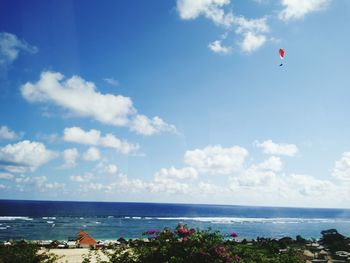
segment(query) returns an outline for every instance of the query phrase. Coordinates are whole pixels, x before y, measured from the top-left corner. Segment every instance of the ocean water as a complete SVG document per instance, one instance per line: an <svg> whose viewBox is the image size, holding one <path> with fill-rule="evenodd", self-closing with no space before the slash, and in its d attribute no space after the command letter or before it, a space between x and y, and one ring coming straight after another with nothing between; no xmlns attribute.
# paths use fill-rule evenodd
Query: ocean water
<svg viewBox="0 0 350 263"><path fill-rule="evenodd" d="M306 238L319 238L321 230L335 228L344 235L350 236L350 210L338 209L281 208L273 207L259 207L215 205L168 204L146 203L125 203L91 202L31 201L0 200L0 240L16 239L39 240L66 240L75 236L80 229L86 231L96 239L102 239L135 238L142 237L142 233L150 229L162 229L166 227L174 227L179 223L187 224L191 227L203 229L211 228L219 231L223 234L228 234L232 232L237 232L240 238L270 237L275 238L286 236L294 237L299 234Z"/></svg>

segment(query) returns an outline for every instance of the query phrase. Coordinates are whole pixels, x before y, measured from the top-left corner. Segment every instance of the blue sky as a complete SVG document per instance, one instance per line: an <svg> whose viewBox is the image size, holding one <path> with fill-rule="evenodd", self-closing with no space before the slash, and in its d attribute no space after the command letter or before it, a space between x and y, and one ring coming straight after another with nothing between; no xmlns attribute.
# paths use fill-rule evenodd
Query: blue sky
<svg viewBox="0 0 350 263"><path fill-rule="evenodd" d="M84 200L168 202L327 207L346 207L350 200L350 128L348 124L350 88L348 44L350 40L347 23L350 10L350 2L343 0L253 0L247 1L217 0L130 1L1 1L0 9L0 199ZM285 48L286 55L281 68L278 48Z"/></svg>

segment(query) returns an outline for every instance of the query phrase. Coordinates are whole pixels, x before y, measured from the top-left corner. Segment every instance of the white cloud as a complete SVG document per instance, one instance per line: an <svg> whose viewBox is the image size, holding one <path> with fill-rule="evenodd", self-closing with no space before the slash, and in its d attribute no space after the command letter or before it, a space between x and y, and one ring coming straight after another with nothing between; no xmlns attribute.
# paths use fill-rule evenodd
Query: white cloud
<svg viewBox="0 0 350 263"><path fill-rule="evenodd" d="M121 174L119 175L118 176L118 180L110 185L110 188L107 190L110 191L114 190L127 192L129 191L133 192L137 192L144 189L145 187L145 183L139 179L130 179L126 176L128 175Z"/></svg>
<svg viewBox="0 0 350 263"><path fill-rule="evenodd" d="M29 53L34 54L38 52L38 48L18 39L16 35L10 33L4 32L0 32L0 65L4 66L9 65L14 62L17 58L20 52L25 52Z"/></svg>
<svg viewBox="0 0 350 263"><path fill-rule="evenodd" d="M223 46L221 42L223 42L220 40L216 40L214 41L208 45L209 49L213 51L214 53L223 54L229 54L231 52L231 48L229 47Z"/></svg>
<svg viewBox="0 0 350 263"><path fill-rule="evenodd" d="M91 117L103 123L121 126L127 125L128 121L128 116L135 112L130 98L119 95L105 94L98 92L94 83L85 80L78 76L74 76L68 79L64 80L64 75L57 72L43 72L40 77L39 81L35 83L28 82L21 87L22 96L30 102L50 102L62 107L79 116L87 117Z"/></svg>
<svg viewBox="0 0 350 263"><path fill-rule="evenodd" d="M105 171L110 174L116 174L118 170L118 167L115 165L113 164L109 164L105 167Z"/></svg>
<svg viewBox="0 0 350 263"><path fill-rule="evenodd" d="M234 18L234 23L237 27L235 31L237 33L253 32L268 33L270 30L268 25L267 24L267 19L266 17L257 19L246 19L246 18L242 16L238 16Z"/></svg>
<svg viewBox="0 0 350 263"><path fill-rule="evenodd" d="M254 164L247 168L241 171L240 175L231 178L232 183L231 188L244 187L264 187L268 188L275 184L276 184L277 176L276 172L283 170L282 169L282 163L279 157L271 156L271 157L259 164Z"/></svg>
<svg viewBox="0 0 350 263"><path fill-rule="evenodd" d="M313 12L322 10L328 7L331 1L332 0L282 0L281 3L284 8L283 9L279 14L278 17L282 20L286 21L292 19L298 19L302 18L307 14Z"/></svg>
<svg viewBox="0 0 350 263"><path fill-rule="evenodd" d="M335 164L335 166L333 170L332 175L334 178L341 181L350 182L350 152L344 152L342 155L341 159L336 161Z"/></svg>
<svg viewBox="0 0 350 263"><path fill-rule="evenodd" d="M104 81L112 86L116 86L115 87L119 86L119 82L116 80L112 78L104 78Z"/></svg>
<svg viewBox="0 0 350 263"><path fill-rule="evenodd" d="M215 174L229 174L233 172L238 171L242 168L245 158L248 154L247 150L243 148L238 146L234 146L230 148L224 148L219 145L214 146L208 146L203 149L197 149L189 151L186 151L184 159L185 163L201 172Z"/></svg>
<svg viewBox="0 0 350 263"><path fill-rule="evenodd" d="M64 190L66 186L64 183L53 182L49 182L45 184L45 188L48 189L52 190L59 189Z"/></svg>
<svg viewBox="0 0 350 263"><path fill-rule="evenodd" d="M169 168L163 168L154 174L154 180L156 181L160 181L170 179L195 179L198 177L198 173L194 168L190 167L186 167L181 169L177 169L173 167Z"/></svg>
<svg viewBox="0 0 350 263"><path fill-rule="evenodd" d="M83 158L84 160L89 161L96 161L100 159L100 153L98 149L98 148L95 147L91 147L84 153Z"/></svg>
<svg viewBox="0 0 350 263"><path fill-rule="evenodd" d="M72 142L82 144L96 146L100 146L108 148L112 148L124 154L128 154L137 151L139 148L139 146L120 139L116 137L112 134L106 134L105 136L101 136L101 132L92 128L90 131L85 131L79 127L72 127L70 128L65 128L64 131L63 139L68 142Z"/></svg>
<svg viewBox="0 0 350 263"><path fill-rule="evenodd" d="M150 120L147 116L141 115L136 115L134 119L132 120L130 128L133 132L134 131L139 134L146 135L151 135L162 132L171 132L175 133L176 129L174 125L171 125L164 122L161 118L157 116L151 119Z"/></svg>
<svg viewBox="0 0 350 263"><path fill-rule="evenodd" d="M231 186L232 188L241 187L261 187L270 188L275 182L277 178L277 176L275 172L271 170L266 169L262 169L260 166L253 165L241 173L239 177L233 177L232 180L233 184Z"/></svg>
<svg viewBox="0 0 350 263"><path fill-rule="evenodd" d="M223 187L218 186L210 183L204 182L200 182L196 188L198 194L205 195L217 194L220 193L225 192L226 189Z"/></svg>
<svg viewBox="0 0 350 263"><path fill-rule="evenodd" d="M15 179L16 185L19 189L20 191L24 191L28 186L37 188L40 192L44 192L48 190L59 189L64 190L65 188L65 184L63 183L53 182L49 182L46 176L41 176L31 177L22 175L16 178Z"/></svg>
<svg viewBox="0 0 350 263"><path fill-rule="evenodd" d="M19 135L15 133L16 132L10 130L7 126L1 126L0 129L0 140L4 139L5 140L11 140L15 139L19 137Z"/></svg>
<svg viewBox="0 0 350 263"><path fill-rule="evenodd" d="M243 16L239 16L234 18L234 23L237 27L235 31L237 34L242 35L243 39L239 41L239 45L242 51L247 53L251 53L255 51L263 45L267 40L265 34L269 32L269 27L267 24L267 17L256 19L247 19Z"/></svg>
<svg viewBox="0 0 350 263"><path fill-rule="evenodd" d="M277 172L282 170L282 163L280 158L279 157L271 156L271 157L258 165L259 168L263 170L269 170Z"/></svg>
<svg viewBox="0 0 350 263"><path fill-rule="evenodd" d="M230 4L230 0L177 0L177 9L181 18L185 20L195 19L201 15L202 15L211 20L218 25L226 26L227 27L231 25L233 18L232 12L225 13L223 6Z"/></svg>
<svg viewBox="0 0 350 263"><path fill-rule="evenodd" d="M99 173L106 173L112 175L113 175L117 174L118 170L118 169L117 165L113 164L109 164L107 163L102 161L101 163L100 161L96 167L96 168Z"/></svg>
<svg viewBox="0 0 350 263"><path fill-rule="evenodd" d="M71 148L63 151L62 156L64 163L62 167L65 168L71 168L76 166L76 161L79 155L79 153L77 149L75 148Z"/></svg>
<svg viewBox="0 0 350 263"><path fill-rule="evenodd" d="M85 174L81 176L82 175L76 175L70 176L70 180L74 182L79 182L83 183L91 181L94 177L94 175L90 173L85 173Z"/></svg>
<svg viewBox="0 0 350 263"><path fill-rule="evenodd" d="M306 196L317 196L325 194L328 192L332 192L332 191L334 187L333 183L327 180L321 180L311 176L307 175L304 175L292 174L286 178L287 183L286 184L290 186L292 188L297 190L301 195Z"/></svg>
<svg viewBox="0 0 350 263"><path fill-rule="evenodd" d="M80 186L80 190L84 192L93 191L102 191L106 193L125 192L138 192L146 187L143 181L142 181L138 179L129 179L126 175L120 174L115 182L110 183L106 184L98 183L91 183L93 182L82 184Z"/></svg>
<svg viewBox="0 0 350 263"><path fill-rule="evenodd" d="M64 131L63 140L68 141L66 142L71 142L88 145L99 145L100 143L101 132L92 128L90 131L85 131L79 127L72 127L70 128L65 128Z"/></svg>
<svg viewBox="0 0 350 263"><path fill-rule="evenodd" d="M242 41L240 44L240 46L243 52L250 53L254 52L255 51L263 45L266 41L267 40L265 35L259 35L252 32L248 32L246 33L245 33Z"/></svg>
<svg viewBox="0 0 350 263"><path fill-rule="evenodd" d="M230 4L230 0L177 0L177 7L180 17L187 20L191 19L195 19L201 15L202 15L211 20L218 25L223 25L229 28L236 26L235 33L241 36L243 39L237 42L242 51L246 53L252 53L266 43L267 39L266 35L269 31L266 17L257 19L247 19L242 16L236 16L231 12L225 12L224 7ZM230 53L232 46L223 46L220 40L216 40L208 45L209 49L215 53L224 54Z"/></svg>
<svg viewBox="0 0 350 263"><path fill-rule="evenodd" d="M118 126L126 126L139 133L147 135L151 135L163 131L173 131L170 129L166 129L166 127L174 127L166 123L159 117L154 117L151 122L148 118L148 123L154 131L150 132L147 128L145 134L142 129L135 128L135 122L138 123L139 116L144 116L137 114L137 111L134 107L131 99L122 95L104 94L98 91L94 83L85 80L78 76L74 76L68 79L64 80L64 76L58 72L42 72L39 81L35 83L28 82L21 87L22 96L29 102L51 103L64 109L70 113L79 116L92 118L102 123Z"/></svg>
<svg viewBox="0 0 350 263"><path fill-rule="evenodd" d="M191 186L187 183L181 182L178 180L195 180L198 176L198 172L194 168L190 167L186 167L181 169L177 169L173 167L168 168L163 168L155 173L152 181L146 184L145 184L148 190L154 193L162 192L168 194L176 194L180 193L185 194L189 194L191 191Z"/></svg>
<svg viewBox="0 0 350 263"><path fill-rule="evenodd" d="M189 184L175 181L176 180L164 180L160 181L154 181L147 184L147 189L151 192L153 193L162 192L169 194L186 194L190 193L190 188Z"/></svg>
<svg viewBox="0 0 350 263"><path fill-rule="evenodd" d="M282 163L280 158L273 156L259 164L254 164L244 170L239 175L230 178L231 182L230 189L235 192L249 191L245 193L259 193L258 195L263 196L280 197L285 199L283 200L296 200L305 197L314 198L323 195L327 195L331 192L333 193L335 189L335 185L328 180L318 179L310 175L292 174L286 175L283 173L276 173L282 171Z"/></svg>
<svg viewBox="0 0 350 263"><path fill-rule="evenodd" d="M0 162L5 170L12 172L21 172L34 171L39 167L43 165L55 157L56 155L53 151L47 150L44 144L38 142L25 140L14 144L9 144L1 148L0 149Z"/></svg>
<svg viewBox="0 0 350 263"><path fill-rule="evenodd" d="M284 155L293 157L294 156L296 155L298 151L298 147L296 145L292 144L288 144L280 143L282 144L275 143L271 140L266 140L261 143L257 141L254 144L256 147L261 148L265 154Z"/></svg>
<svg viewBox="0 0 350 263"><path fill-rule="evenodd" d="M0 173L0 179L3 179L10 180L14 178L14 175L13 175L9 173Z"/></svg>

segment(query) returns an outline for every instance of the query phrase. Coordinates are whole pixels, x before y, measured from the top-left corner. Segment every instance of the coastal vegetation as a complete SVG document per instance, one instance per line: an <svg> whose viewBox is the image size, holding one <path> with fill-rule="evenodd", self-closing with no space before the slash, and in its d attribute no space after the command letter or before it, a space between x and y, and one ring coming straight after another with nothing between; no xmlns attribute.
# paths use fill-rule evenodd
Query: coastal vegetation
<svg viewBox="0 0 350 263"><path fill-rule="evenodd" d="M188 226L179 224L175 229L166 228L162 230L151 229L143 233L144 238L131 240L119 239L119 243L107 244L100 248L91 247L89 252L81 258L83 263L95 262L104 263L133 263L140 262L151 263L170 262L175 263L190 262L217 263L221 262L244 263L288 263L315 262L332 262L335 258L341 262L349 262L350 256L350 239L340 234L334 229L326 230L321 232L322 237L318 240L308 240L298 236L294 239L290 237L285 237L280 239L260 238L253 240L240 239L235 232L224 234L210 229L204 230L189 228ZM51 263L58 262L59 257L49 251L39 254L40 244L21 242L4 243L0 245L0 263L14 262L33 263ZM57 247L59 242L53 242L51 248ZM106 256L102 260L99 255L100 251Z"/></svg>

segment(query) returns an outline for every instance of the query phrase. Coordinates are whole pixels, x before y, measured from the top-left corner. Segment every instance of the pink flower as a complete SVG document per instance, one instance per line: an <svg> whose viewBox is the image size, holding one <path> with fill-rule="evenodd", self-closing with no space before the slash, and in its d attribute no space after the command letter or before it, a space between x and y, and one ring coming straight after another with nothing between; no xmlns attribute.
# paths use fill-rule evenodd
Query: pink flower
<svg viewBox="0 0 350 263"><path fill-rule="evenodd" d="M178 232L179 236L188 236L190 233L190 231L186 228L182 226L178 229Z"/></svg>
<svg viewBox="0 0 350 263"><path fill-rule="evenodd" d="M234 238L238 237L238 236L236 232L233 232L229 235Z"/></svg>
<svg viewBox="0 0 350 263"><path fill-rule="evenodd" d="M237 255L235 257L236 261L238 261L238 263L241 259L241 257Z"/></svg>
<svg viewBox="0 0 350 263"><path fill-rule="evenodd" d="M221 246L216 247L215 250L215 251L218 255L223 256L226 252L226 251L225 247L221 245Z"/></svg>
<svg viewBox="0 0 350 263"><path fill-rule="evenodd" d="M145 232L147 233L145 234L150 235L154 235L158 233L158 231L154 229L151 229Z"/></svg>

